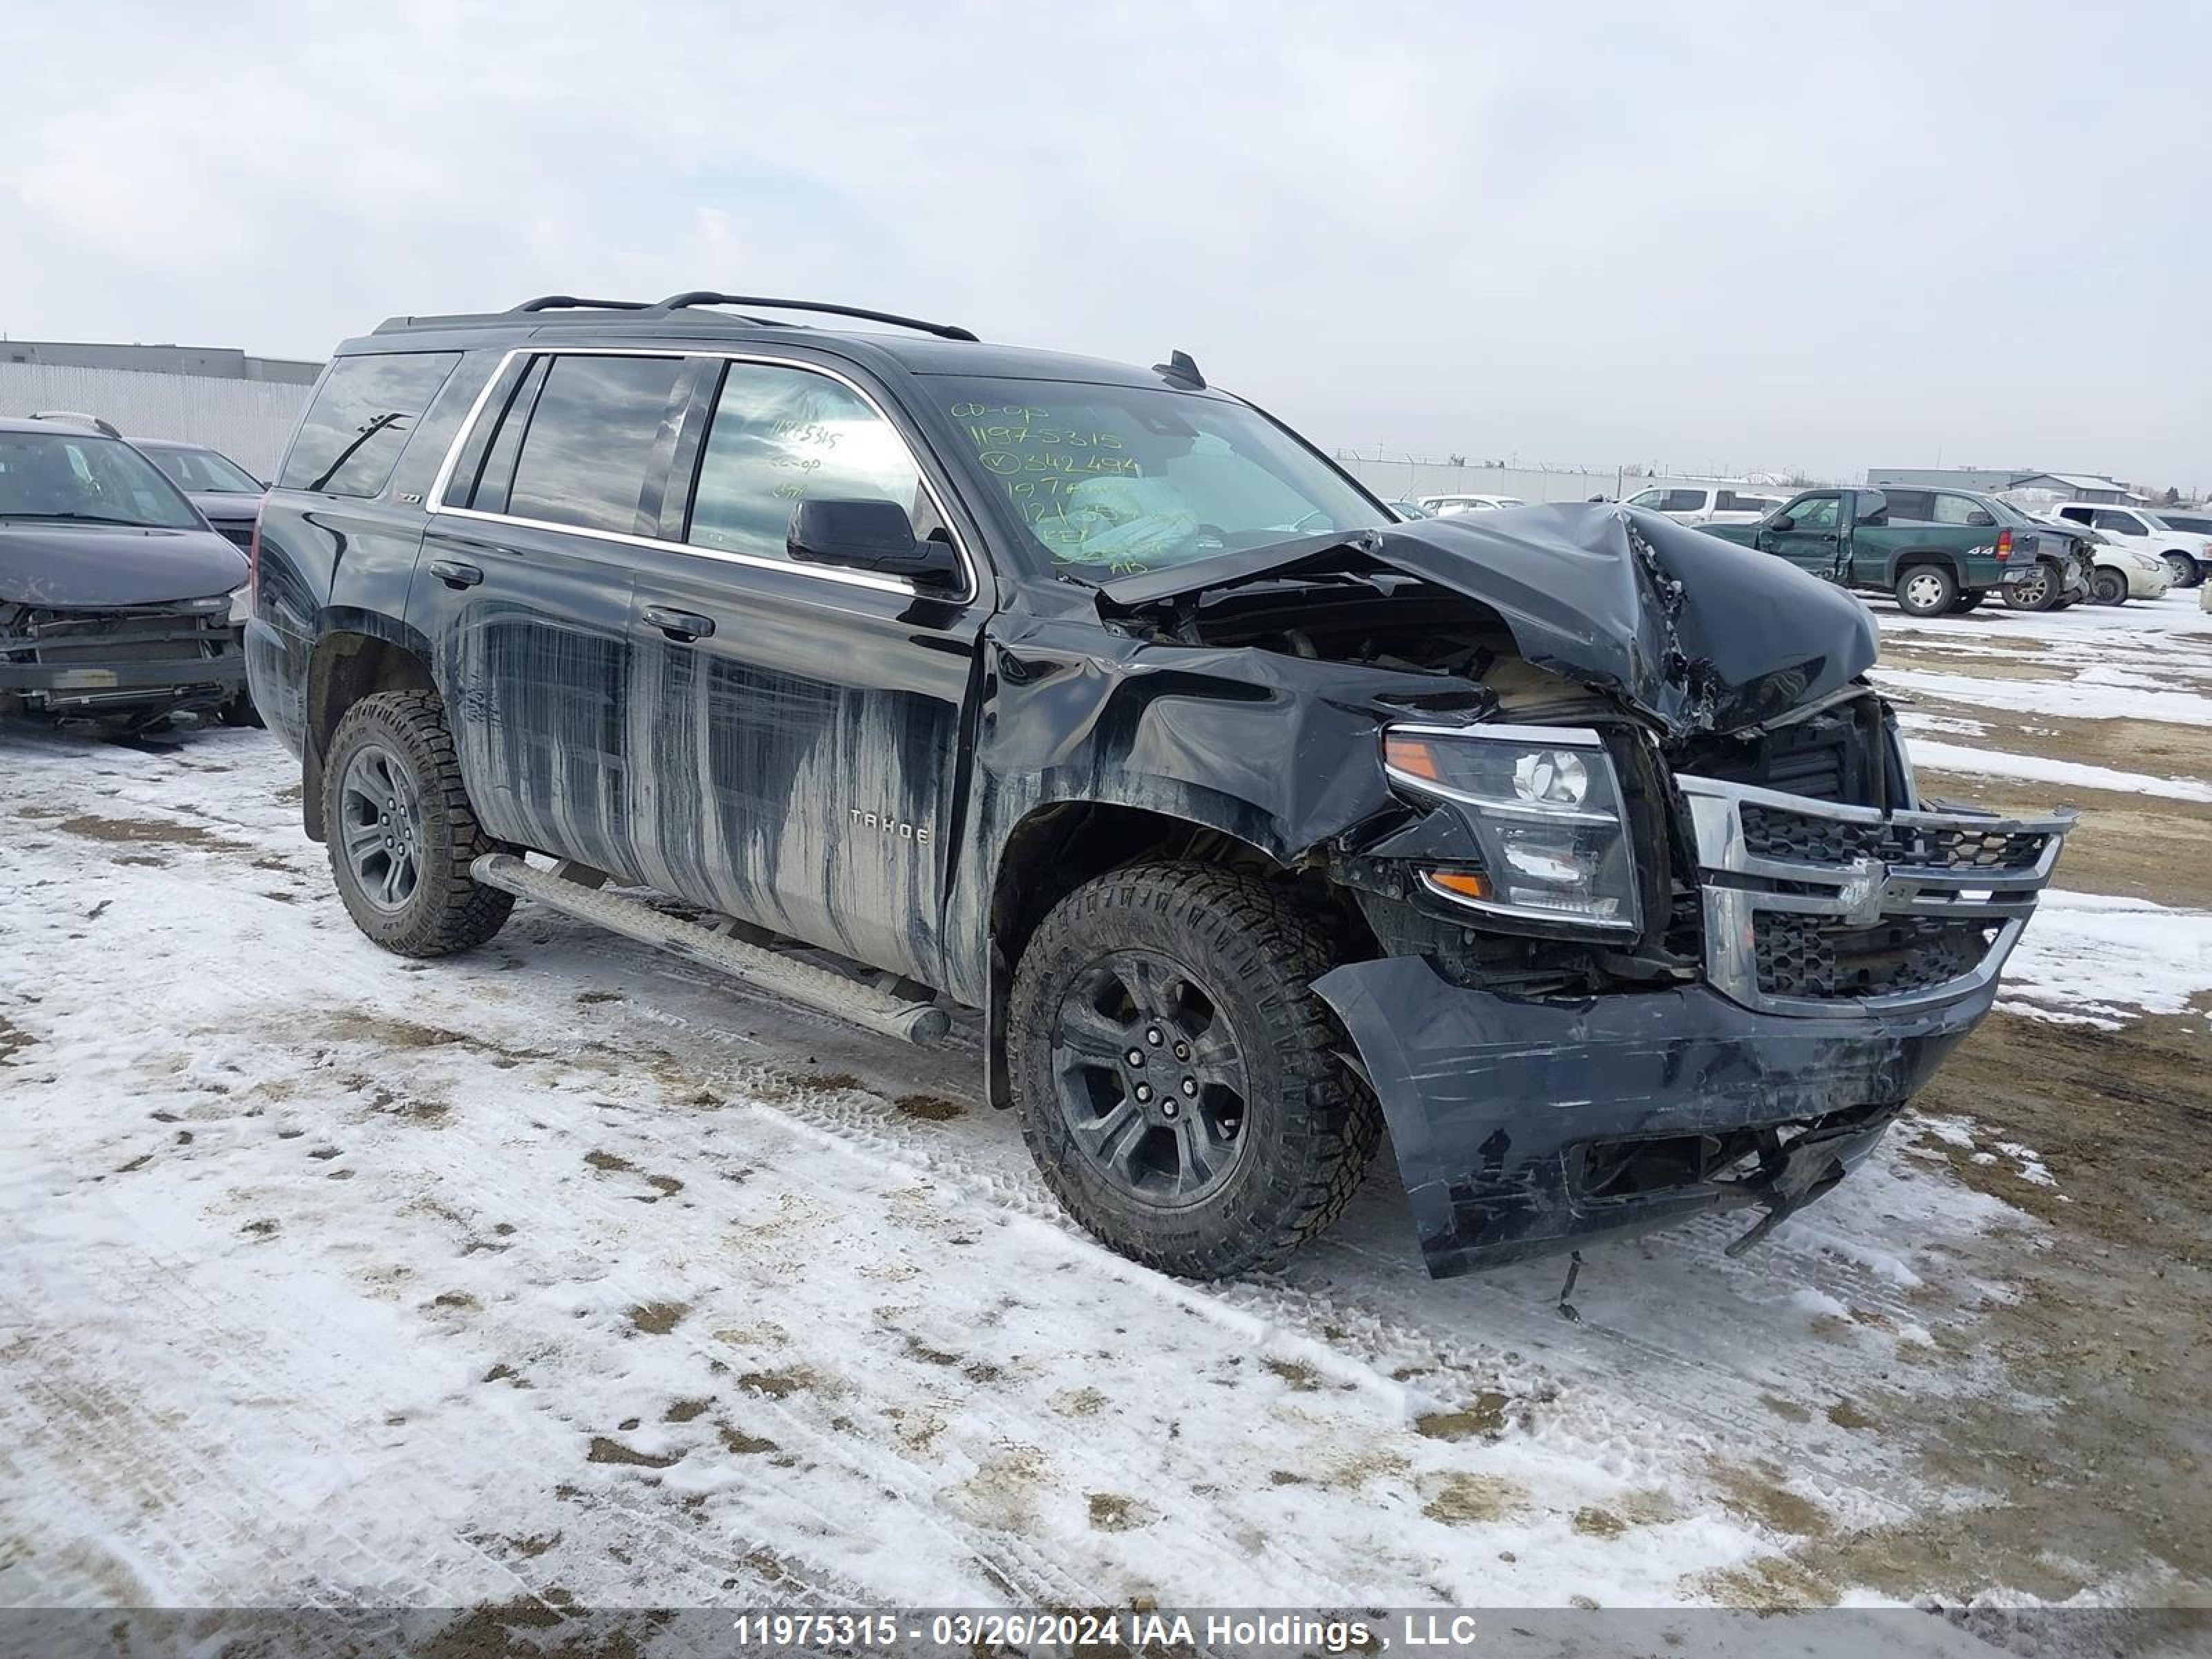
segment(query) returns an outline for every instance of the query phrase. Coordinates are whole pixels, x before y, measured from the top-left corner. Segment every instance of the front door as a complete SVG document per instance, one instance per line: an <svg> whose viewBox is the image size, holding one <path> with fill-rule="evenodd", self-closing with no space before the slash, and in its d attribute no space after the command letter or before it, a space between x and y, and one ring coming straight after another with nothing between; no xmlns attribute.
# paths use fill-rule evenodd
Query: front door
<svg viewBox="0 0 2212 1659"><path fill-rule="evenodd" d="M1826 580L1838 580L1843 518L1842 498L1838 492L1801 496L1761 532L1758 539L1761 549L1784 557L1802 568ZM1780 528L1779 519L1787 518L1788 528Z"/></svg>
<svg viewBox="0 0 2212 1659"><path fill-rule="evenodd" d="M973 559L959 587L925 594L903 580L789 561L785 541L793 509L801 499L889 499L908 510L918 533L951 538L941 482L928 477L908 440L869 394L840 372L792 362L728 359L703 373L680 443L656 547L640 551L632 624L632 706L653 711L641 727L636 838L649 879L673 892L876 966L943 985L942 915L958 846L969 762L965 726L988 602Z"/></svg>

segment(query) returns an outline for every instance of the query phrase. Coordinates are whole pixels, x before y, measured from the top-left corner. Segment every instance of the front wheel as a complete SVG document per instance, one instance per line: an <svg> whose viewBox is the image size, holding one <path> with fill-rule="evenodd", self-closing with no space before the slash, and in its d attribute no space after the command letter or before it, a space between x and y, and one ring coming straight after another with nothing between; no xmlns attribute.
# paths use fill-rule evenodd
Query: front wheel
<svg viewBox="0 0 2212 1659"><path fill-rule="evenodd" d="M2194 560L2185 553L2177 550L2169 550L2161 555L2172 573L2173 586L2186 588L2196 586L2203 578Z"/></svg>
<svg viewBox="0 0 2212 1659"><path fill-rule="evenodd" d="M324 769L324 816L328 852L339 895L357 928L378 945L400 955L426 958L455 953L486 942L501 927L514 902L509 893L476 884L468 873L473 859L501 846L484 834L469 803L441 702L431 691L397 691L370 695L349 709L336 729Z"/></svg>
<svg viewBox="0 0 2212 1659"><path fill-rule="evenodd" d="M2104 605L2118 605L2124 603L2129 597L2128 580L2121 572L2107 568L2099 568L2091 582L2091 597L2095 603Z"/></svg>
<svg viewBox="0 0 2212 1659"><path fill-rule="evenodd" d="M1009 1013L1009 1069L1025 1142L1048 1185L1077 1222L1115 1251L1164 1272L1195 1278L1224 1277L1277 1265L1341 1213L1376 1146L1381 1124L1373 1099L1334 1055L1344 1038L1310 985L1335 963L1327 936L1314 918L1282 890L1253 876L1200 863L1161 863L1118 870L1080 887L1050 912L1027 945L1015 976Z"/></svg>
<svg viewBox="0 0 2212 1659"><path fill-rule="evenodd" d="M1949 571L1942 567L1925 565L1909 568L1899 577L1894 592L1899 605L1910 614L1923 617L1940 616L1951 609L1959 593L1956 581Z"/></svg>

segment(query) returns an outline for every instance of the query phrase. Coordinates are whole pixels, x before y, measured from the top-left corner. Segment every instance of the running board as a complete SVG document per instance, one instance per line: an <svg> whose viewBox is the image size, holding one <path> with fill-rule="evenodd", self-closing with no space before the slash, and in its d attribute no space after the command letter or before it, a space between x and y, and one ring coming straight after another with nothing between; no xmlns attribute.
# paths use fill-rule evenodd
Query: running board
<svg viewBox="0 0 2212 1659"><path fill-rule="evenodd" d="M908 1000L715 929L662 914L641 901L611 893L553 871L542 870L510 854L490 852L474 860L470 871L475 881L541 903L594 925L750 982L765 991L874 1031L917 1044L934 1043L950 1030L949 1014L929 1002Z"/></svg>

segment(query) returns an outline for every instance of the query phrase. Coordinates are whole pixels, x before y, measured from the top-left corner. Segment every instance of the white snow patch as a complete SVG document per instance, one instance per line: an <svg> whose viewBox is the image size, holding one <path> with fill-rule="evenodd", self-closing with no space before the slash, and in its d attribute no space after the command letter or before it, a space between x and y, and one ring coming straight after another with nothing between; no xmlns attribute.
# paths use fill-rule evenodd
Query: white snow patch
<svg viewBox="0 0 2212 1659"><path fill-rule="evenodd" d="M2045 757L1954 744L1911 737L1906 746L1916 768L1992 777L2016 778L2048 783L2057 787L2142 794L2192 802L2212 802L2212 783L2193 779L2172 779Z"/></svg>
<svg viewBox="0 0 2212 1659"><path fill-rule="evenodd" d="M2079 719L2146 720L2193 726L2212 726L2212 697L2192 692L2087 682L2080 678L2064 681L1999 678L1915 670L1875 669L1869 675L1878 685L1895 692L2001 707L2014 712Z"/></svg>
<svg viewBox="0 0 2212 1659"><path fill-rule="evenodd" d="M2118 1030L2136 1014L2184 1014L2194 997L2212 988L2212 912L2176 908L2139 899L2046 890L2030 925L2004 970L2001 1006L2039 1017Z"/></svg>

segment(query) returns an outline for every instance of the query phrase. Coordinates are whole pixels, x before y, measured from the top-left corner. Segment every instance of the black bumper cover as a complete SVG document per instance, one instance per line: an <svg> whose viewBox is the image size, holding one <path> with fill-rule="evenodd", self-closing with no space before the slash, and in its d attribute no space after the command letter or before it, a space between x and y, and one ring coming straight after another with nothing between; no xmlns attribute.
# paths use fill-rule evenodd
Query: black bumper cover
<svg viewBox="0 0 2212 1659"><path fill-rule="evenodd" d="M1893 1116L1991 1006L1995 985L1936 1008L1881 1017L1798 1018L1752 1012L1702 986L1565 1000L1531 1001L1453 986L1422 957L1395 957L1337 968L1314 984L1348 1030L1384 1112L1429 1272L1439 1278L1571 1248L1604 1232L1642 1231L1707 1209L1760 1205L1776 1219L1820 1194L1869 1152ZM1771 1129L1760 1157L1659 1185L1642 1178L1632 1191L1603 1190L1587 1178L1599 1164L1615 1169L1624 1143L1669 1143L1668 1154Z"/></svg>

